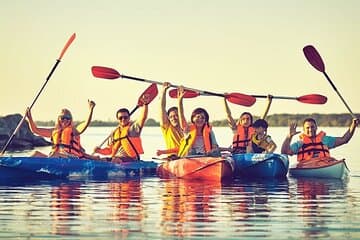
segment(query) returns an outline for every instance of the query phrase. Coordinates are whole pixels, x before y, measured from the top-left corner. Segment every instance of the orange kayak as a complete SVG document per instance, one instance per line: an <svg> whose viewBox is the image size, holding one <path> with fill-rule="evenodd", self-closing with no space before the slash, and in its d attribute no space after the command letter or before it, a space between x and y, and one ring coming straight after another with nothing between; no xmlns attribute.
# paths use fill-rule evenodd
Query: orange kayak
<svg viewBox="0 0 360 240"><path fill-rule="evenodd" d="M233 175L233 170L234 170L232 158L226 157L215 157L199 156L190 157L182 158L174 160L170 160L159 165L157 169L158 175L163 178L172 178L195 179L202 180L219 181L226 178L231 178Z"/></svg>

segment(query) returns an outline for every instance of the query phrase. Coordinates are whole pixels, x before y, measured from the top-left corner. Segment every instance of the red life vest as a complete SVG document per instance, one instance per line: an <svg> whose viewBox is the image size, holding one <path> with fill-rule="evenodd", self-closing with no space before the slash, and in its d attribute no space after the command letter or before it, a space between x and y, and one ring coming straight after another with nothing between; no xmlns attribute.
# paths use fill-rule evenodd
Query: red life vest
<svg viewBox="0 0 360 240"><path fill-rule="evenodd" d="M303 143L297 154L297 159L298 161L309 160L313 158L324 157L330 157L330 155L328 147L322 143L322 139L326 134L322 131L318 134L317 134L315 138L311 138L305 134L301 134L299 137L300 139Z"/></svg>
<svg viewBox="0 0 360 240"><path fill-rule="evenodd" d="M233 139L232 148L233 146L233 153L246 153L246 148L248 144L249 144L251 140L251 136L255 133L255 129L252 127L245 127L239 124L237 126L237 132L234 134Z"/></svg>
<svg viewBox="0 0 360 240"><path fill-rule="evenodd" d="M74 126L70 125L63 129L54 129L51 136L52 146L52 151L55 152L59 152L63 151L70 154L80 157L83 157L84 150L81 145L80 142L80 135L75 135L74 132Z"/></svg>

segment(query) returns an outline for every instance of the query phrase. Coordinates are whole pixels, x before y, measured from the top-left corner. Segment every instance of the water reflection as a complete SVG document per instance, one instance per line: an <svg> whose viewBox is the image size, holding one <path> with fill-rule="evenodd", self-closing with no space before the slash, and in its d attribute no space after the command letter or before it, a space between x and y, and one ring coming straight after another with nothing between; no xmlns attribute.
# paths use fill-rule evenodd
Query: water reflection
<svg viewBox="0 0 360 240"><path fill-rule="evenodd" d="M109 198L112 204L111 205L112 211L111 216L111 220L118 226L116 230L117 232L121 233L121 239L125 239L130 232L142 232L141 223L144 218L143 199L141 187L141 183L139 179L134 179L136 180L132 180L121 182L112 182L107 185L110 191L110 195Z"/></svg>
<svg viewBox="0 0 360 240"><path fill-rule="evenodd" d="M179 179L169 179L164 181L164 192L162 196L163 205L161 217L162 217L161 225L163 235L170 236L184 237L200 235L203 236L212 236L216 229L209 227L210 226L209 222L214 222L213 214L216 209L214 206L214 200L221 192L221 182L208 182L194 181Z"/></svg>
<svg viewBox="0 0 360 240"><path fill-rule="evenodd" d="M303 178L299 178L295 180L297 188L297 195L299 198L300 209L299 214L302 219L303 227L303 237L308 239L313 238L330 238L331 235L329 231L329 219L337 216L339 209L338 207L344 208L343 203L345 201L345 197L340 196L346 196L346 191L347 179L343 180L337 179L323 179Z"/></svg>
<svg viewBox="0 0 360 240"><path fill-rule="evenodd" d="M50 192L51 198L51 204L52 227L52 233L62 235L67 235L71 233L71 223L79 214L79 206L78 202L80 198L81 191L80 190L80 183L71 184L61 184L58 186L53 186Z"/></svg>

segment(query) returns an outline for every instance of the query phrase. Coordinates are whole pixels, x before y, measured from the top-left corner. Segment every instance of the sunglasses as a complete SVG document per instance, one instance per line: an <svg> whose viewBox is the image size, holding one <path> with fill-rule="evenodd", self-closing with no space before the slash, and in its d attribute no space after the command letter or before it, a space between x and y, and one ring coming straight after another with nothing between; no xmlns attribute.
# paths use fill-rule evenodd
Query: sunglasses
<svg viewBox="0 0 360 240"><path fill-rule="evenodd" d="M129 116L120 116L119 115L118 120L125 120L129 119Z"/></svg>
<svg viewBox="0 0 360 240"><path fill-rule="evenodd" d="M65 116L60 116L58 117L62 120L71 120L71 117L69 116L63 115Z"/></svg>

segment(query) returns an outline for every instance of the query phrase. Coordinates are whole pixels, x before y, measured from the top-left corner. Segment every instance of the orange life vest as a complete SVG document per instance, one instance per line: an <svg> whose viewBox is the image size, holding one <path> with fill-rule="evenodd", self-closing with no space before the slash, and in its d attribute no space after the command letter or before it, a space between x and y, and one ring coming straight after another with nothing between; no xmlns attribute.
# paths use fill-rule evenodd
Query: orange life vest
<svg viewBox="0 0 360 240"><path fill-rule="evenodd" d="M132 158L140 159L140 154L144 153L140 136L134 137L129 137L128 134L129 129L131 125L130 123L129 125L121 129L120 128L120 127L116 129L113 135L113 141L112 145L114 146L115 142L120 141L120 145L128 156ZM118 150L117 148L116 151Z"/></svg>
<svg viewBox="0 0 360 240"><path fill-rule="evenodd" d="M249 143L251 139L251 136L255 133L255 129L252 127L245 127L239 124L237 126L237 132L234 134L233 139L233 143L232 145L233 149L233 153L246 153L246 148Z"/></svg>
<svg viewBox="0 0 360 240"><path fill-rule="evenodd" d="M65 152L79 157L83 157L84 150L81 145L80 142L80 135L75 135L74 132L74 127L71 125L63 129L54 129L51 136L52 146L52 151L55 152L65 151Z"/></svg>
<svg viewBox="0 0 360 240"><path fill-rule="evenodd" d="M330 155L328 147L322 143L322 139L326 134L322 131L318 134L317 134L315 138L311 138L305 135L306 134L301 134L299 137L300 139L303 143L297 154L297 159L298 161L307 160L314 158L323 157L330 157Z"/></svg>
<svg viewBox="0 0 360 240"><path fill-rule="evenodd" d="M190 127L190 130L188 136L183 138L181 141L178 154L179 157L183 157L187 155L194 144L196 139L197 134L197 130L195 125L193 123ZM212 149L211 134L210 136L211 130L211 126L205 125L202 132L202 135L204 143L204 148L206 152L207 153L211 151Z"/></svg>

